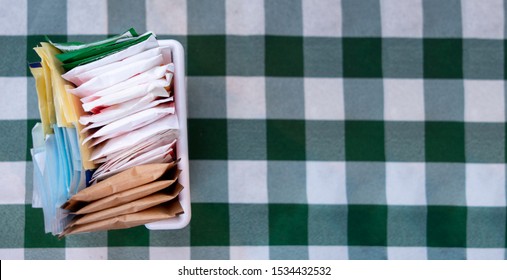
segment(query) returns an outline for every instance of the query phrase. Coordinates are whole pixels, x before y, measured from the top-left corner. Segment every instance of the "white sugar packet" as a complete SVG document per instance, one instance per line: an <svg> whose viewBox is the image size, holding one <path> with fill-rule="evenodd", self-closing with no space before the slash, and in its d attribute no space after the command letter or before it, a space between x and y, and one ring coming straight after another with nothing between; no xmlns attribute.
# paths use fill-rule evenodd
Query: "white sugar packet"
<svg viewBox="0 0 507 280"><path fill-rule="evenodd" d="M62 75L64 79L73 83L76 84L80 81L76 79L77 75L91 70L96 68L116 62L137 54L149 49L151 49L159 46L158 42L153 34L146 40L135 45L129 47L121 51L117 52L95 61L90 63L78 66L69 71ZM141 36L143 36L152 32L147 32Z"/></svg>
<svg viewBox="0 0 507 280"><path fill-rule="evenodd" d="M163 59L162 54L158 55L158 56L147 59L141 60L102 74L82 84L78 87L73 89L68 89L67 92L75 95L81 98L91 95L96 92L112 86L116 84L126 80L134 75L139 74L148 70L163 63Z"/></svg>
<svg viewBox="0 0 507 280"><path fill-rule="evenodd" d="M169 104L163 104L156 107L145 110L115 121L108 124L109 125L104 126L89 136L84 140L82 144L84 144L94 138L98 138L89 146L94 146L108 139L113 138L137 129L149 124L169 114L174 113L174 107L169 106Z"/></svg>
<svg viewBox="0 0 507 280"><path fill-rule="evenodd" d="M179 137L179 130L175 129L171 129L156 134L142 142L136 145L110 154L98 160L96 160L105 163L105 165L109 165L129 157L136 154L136 153L140 153L144 150L149 149L173 142Z"/></svg>
<svg viewBox="0 0 507 280"><path fill-rule="evenodd" d="M99 91L89 96L80 99L82 103L87 103L97 99L104 96L138 85L142 84L165 77L170 86L171 80L166 75L168 70L170 72L171 65L175 68L173 64L166 64L168 65L158 66L153 68L147 71L135 76L128 79L115 85Z"/></svg>
<svg viewBox="0 0 507 280"><path fill-rule="evenodd" d="M127 163L120 167L116 167L108 171L98 175L92 180L96 181L105 179L108 177L118 173L135 166L147 164L162 163L166 163L174 161L174 160L171 154L173 150L169 148L167 151L160 149L154 150L144 154L141 156Z"/></svg>
<svg viewBox="0 0 507 280"><path fill-rule="evenodd" d="M107 174L111 175L117 172L120 172L131 166L140 164L145 164L138 161L146 161L149 159L164 158L175 148L176 140L171 138L166 137L164 138L160 138L155 142L150 145L144 147L133 152L129 153L122 157L117 158L112 160L109 160L98 168L94 173L91 179L101 178L103 174ZM156 157L160 155L163 157Z"/></svg>
<svg viewBox="0 0 507 280"><path fill-rule="evenodd" d="M133 114L146 109L154 107L160 104L173 101L173 97L157 99L159 97L152 93L149 93L143 97L138 98L127 101L119 104L113 105L102 110L98 114L88 115L81 116L79 122L84 125L88 125L80 132L88 131L90 129L100 127L105 125L111 122L119 119L128 115Z"/></svg>
<svg viewBox="0 0 507 280"><path fill-rule="evenodd" d="M76 79L80 81L80 83L75 85L78 86L100 75L120 68L132 63L147 59L158 56L162 53L161 50L163 48L168 48L166 47L158 47L151 49L147 50L122 60L105 65L85 72L77 75Z"/></svg>
<svg viewBox="0 0 507 280"><path fill-rule="evenodd" d="M142 97L148 94L156 95L154 96L159 97L169 97L169 93L165 89L169 84L168 80L162 79L158 79L153 81L122 90L102 97L87 103L83 103L82 106L85 112L97 111L93 109L107 107L134 99Z"/></svg>
<svg viewBox="0 0 507 280"><path fill-rule="evenodd" d="M134 147L152 137L165 131L174 130L178 133L179 129L179 125L177 115L173 114L169 114L169 115L141 128L109 140L108 141L97 146L93 150L90 159L94 161L117 152Z"/></svg>

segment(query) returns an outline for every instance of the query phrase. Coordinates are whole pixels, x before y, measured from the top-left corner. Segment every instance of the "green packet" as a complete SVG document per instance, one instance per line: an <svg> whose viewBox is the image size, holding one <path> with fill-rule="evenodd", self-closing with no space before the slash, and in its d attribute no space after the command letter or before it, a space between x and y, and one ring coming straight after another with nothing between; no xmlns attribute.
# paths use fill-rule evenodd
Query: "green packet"
<svg viewBox="0 0 507 280"><path fill-rule="evenodd" d="M80 65L87 64L102 58L109 55L120 51L137 44L142 42L146 40L154 34L149 32L139 37L134 38L131 40L125 41L100 48L90 50L85 53L83 53L71 60L66 62L62 66L66 72Z"/></svg>
<svg viewBox="0 0 507 280"><path fill-rule="evenodd" d="M65 42L59 43L53 42L46 36L47 41L63 53L65 53L80 50L91 47L94 47L110 43L114 43L120 40L124 40L130 38L139 36L137 32L136 32L134 28L130 28L130 29L123 33L103 40L90 43L72 42Z"/></svg>
<svg viewBox="0 0 507 280"><path fill-rule="evenodd" d="M56 56L62 63L66 63L71 62L82 59L84 57L91 56L88 54L98 51L103 48L123 42L135 39L138 36L134 29L130 29L130 30L122 34L116 36L112 38L93 43L91 43L87 46L83 48L75 50L69 51L59 54ZM135 34L135 36L132 35Z"/></svg>

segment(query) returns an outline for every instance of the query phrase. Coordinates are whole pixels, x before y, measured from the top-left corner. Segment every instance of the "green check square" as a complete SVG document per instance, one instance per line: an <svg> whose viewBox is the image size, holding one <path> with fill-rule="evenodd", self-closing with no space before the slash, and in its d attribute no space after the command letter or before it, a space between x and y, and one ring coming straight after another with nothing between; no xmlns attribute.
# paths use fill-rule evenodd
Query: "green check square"
<svg viewBox="0 0 507 280"><path fill-rule="evenodd" d="M304 76L303 55L303 37L273 36L265 36L265 72L266 76L298 77Z"/></svg>
<svg viewBox="0 0 507 280"><path fill-rule="evenodd" d="M395 206L391 205L388 209L388 246L399 246L408 247L412 246L417 247L422 247L426 246L426 224L427 211L425 206Z"/></svg>
<svg viewBox="0 0 507 280"><path fill-rule="evenodd" d="M463 58L462 39L424 39L424 78L459 79L463 78L463 63L462 56Z"/></svg>
<svg viewBox="0 0 507 280"><path fill-rule="evenodd" d="M227 119L227 135L228 155L229 159L238 160L265 160L267 155L266 140L266 120L240 119Z"/></svg>
<svg viewBox="0 0 507 280"><path fill-rule="evenodd" d="M320 205L310 204L308 207L308 239L309 245L317 245L321 246L326 245L347 245L347 205Z"/></svg>
<svg viewBox="0 0 507 280"><path fill-rule="evenodd" d="M388 218L387 213L387 206L383 205L348 205L348 246L387 246L387 222Z"/></svg>
<svg viewBox="0 0 507 280"><path fill-rule="evenodd" d="M504 246L507 237L505 225L506 219L506 207L469 207L467 210L467 246L477 248L500 248Z"/></svg>
<svg viewBox="0 0 507 280"><path fill-rule="evenodd" d="M42 209L38 208L32 208L31 205L25 205L25 223L24 240L24 244L25 248L61 248L65 247L65 239L60 240L55 236L45 233L44 224L44 219Z"/></svg>
<svg viewBox="0 0 507 280"><path fill-rule="evenodd" d="M25 36L0 36L0 55L2 58L2 62L0 65L0 76L5 77L22 77L28 74L27 60L26 53L27 43L26 45L27 39Z"/></svg>
<svg viewBox="0 0 507 280"><path fill-rule="evenodd" d="M226 52L227 66L227 76L263 76L265 69L265 58L264 51L265 41L264 36L242 36L228 35L227 38Z"/></svg>
<svg viewBox="0 0 507 280"><path fill-rule="evenodd" d="M248 204L243 203L239 204L229 204L230 218L230 245L237 246L262 245L267 245L269 242L269 234L268 214L269 210L267 204Z"/></svg>
<svg viewBox="0 0 507 280"><path fill-rule="evenodd" d="M282 245L308 245L308 205L304 204L269 204L269 243L271 246Z"/></svg>
<svg viewBox="0 0 507 280"><path fill-rule="evenodd" d="M351 161L385 161L384 136L384 123L380 121L345 121L345 136L346 160Z"/></svg>
<svg viewBox="0 0 507 280"><path fill-rule="evenodd" d="M502 40L484 39L467 39L463 41L463 73L465 79L503 79L504 75L504 43Z"/></svg>
<svg viewBox="0 0 507 280"><path fill-rule="evenodd" d="M427 245L430 247L466 247L467 243L467 211L466 207L446 206L428 206L427 223Z"/></svg>
<svg viewBox="0 0 507 280"><path fill-rule="evenodd" d="M305 122L301 120L267 120L267 148L268 160L305 160Z"/></svg>
<svg viewBox="0 0 507 280"><path fill-rule="evenodd" d="M369 78L382 77L382 40L379 38L343 38L342 42L343 46L343 76L346 77Z"/></svg>
<svg viewBox="0 0 507 280"><path fill-rule="evenodd" d="M465 145L467 162L496 163L505 163L505 123L475 123L469 122L465 124Z"/></svg>
<svg viewBox="0 0 507 280"><path fill-rule="evenodd" d="M327 38L305 37L304 40L304 68L306 77L343 77L342 68L343 61L342 58L342 43L340 38Z"/></svg>
<svg viewBox="0 0 507 280"><path fill-rule="evenodd" d="M426 161L431 162L465 162L465 128L464 123L458 122L426 122L425 133L426 137L425 142L425 147Z"/></svg>
<svg viewBox="0 0 507 280"><path fill-rule="evenodd" d="M223 119L188 119L189 158L192 159L227 159L227 121Z"/></svg>
<svg viewBox="0 0 507 280"><path fill-rule="evenodd" d="M25 217L25 207L22 205L0 205L0 217L2 217L2 225L0 228L0 248L23 248L24 240L24 227L22 222Z"/></svg>
<svg viewBox="0 0 507 280"><path fill-rule="evenodd" d="M191 229L191 246L229 246L229 205L225 203L192 203L192 215L190 231Z"/></svg>
<svg viewBox="0 0 507 280"><path fill-rule="evenodd" d="M306 156L308 160L323 161L343 161L345 158L344 121L311 120L307 120L305 124L306 132Z"/></svg>
<svg viewBox="0 0 507 280"><path fill-rule="evenodd" d="M26 120L0 120L0 130L4 133L0 133L0 143L3 143L0 146L0 161L23 161L27 160L31 161L31 155L27 159L27 154L29 155L29 149L26 145L29 138L31 138L31 130L29 135L28 133L27 125L28 125Z"/></svg>
<svg viewBox="0 0 507 280"><path fill-rule="evenodd" d="M137 246L149 246L149 230L144 226L138 226L133 228L118 230L114 230L108 231L108 237L107 235L108 243L108 247L121 247L130 246L128 247Z"/></svg>
<svg viewBox="0 0 507 280"><path fill-rule="evenodd" d="M187 54L188 64L187 74L190 76L226 76L226 56L225 52L226 48L226 41L225 36L211 35L196 35L194 36L188 36L187 41Z"/></svg>

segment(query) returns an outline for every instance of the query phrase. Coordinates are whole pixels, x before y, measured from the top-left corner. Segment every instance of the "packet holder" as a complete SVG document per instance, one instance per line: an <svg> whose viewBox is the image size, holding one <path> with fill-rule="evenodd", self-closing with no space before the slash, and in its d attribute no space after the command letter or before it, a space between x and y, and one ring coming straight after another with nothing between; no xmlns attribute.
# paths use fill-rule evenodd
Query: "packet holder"
<svg viewBox="0 0 507 280"><path fill-rule="evenodd" d="M180 133L176 146L177 158L181 158L178 164L178 168L182 170L179 179L180 184L184 186L178 197L184 211L184 213L173 218L150 223L144 225L151 230L166 230L181 229L185 227L189 224L191 217L191 202L190 193L189 170L188 148L187 127L187 100L185 74L184 50L181 44L175 40L158 40L160 47L169 47L163 49L163 63L166 64L172 62L175 68L175 74L173 78L173 89L176 111L178 117Z"/></svg>

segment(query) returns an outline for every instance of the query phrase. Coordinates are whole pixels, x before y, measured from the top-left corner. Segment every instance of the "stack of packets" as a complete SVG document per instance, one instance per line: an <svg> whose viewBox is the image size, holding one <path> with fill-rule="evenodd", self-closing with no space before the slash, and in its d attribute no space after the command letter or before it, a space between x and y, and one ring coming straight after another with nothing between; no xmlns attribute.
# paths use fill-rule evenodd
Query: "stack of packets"
<svg viewBox="0 0 507 280"><path fill-rule="evenodd" d="M178 172L170 170L177 165L176 144L179 134L179 125L174 103L173 86L174 64L168 63L166 58L172 56L168 47L160 47L152 31L139 36L133 28L124 33L101 41L86 44L73 42L67 43L54 43L49 40L34 48L42 62L30 63L30 70L35 78L41 119L32 129L33 147L31 151L34 165L34 178L33 207L43 207L45 226L45 231L55 235L129 227L172 217L182 212L177 198L168 204L168 197L176 198L182 187L176 183ZM97 208L75 208L87 204L98 203L103 199L110 199L116 203L107 203ZM126 190L135 191L136 195L127 194L128 199L122 198ZM164 193L155 193L146 190L159 191L168 188ZM138 179L141 171L146 179ZM93 224L100 221L100 226Z"/></svg>
<svg viewBox="0 0 507 280"><path fill-rule="evenodd" d="M134 167L120 173L91 186L79 192L68 200L61 208L72 211L75 216L60 235L60 237L71 234L85 232L91 232L101 230L127 228L174 217L179 214L183 213L183 209L177 197L183 188L177 181L181 170L176 169L177 161L171 163L151 164Z"/></svg>

